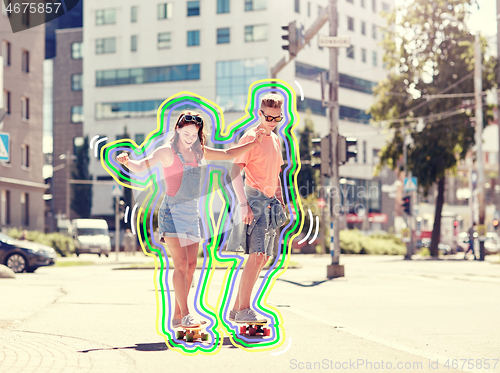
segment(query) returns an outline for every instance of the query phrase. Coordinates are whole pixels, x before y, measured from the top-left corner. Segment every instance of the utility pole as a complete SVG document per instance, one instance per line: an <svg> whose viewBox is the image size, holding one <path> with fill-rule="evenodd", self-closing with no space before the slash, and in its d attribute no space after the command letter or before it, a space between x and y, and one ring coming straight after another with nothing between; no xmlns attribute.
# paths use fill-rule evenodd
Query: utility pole
<svg viewBox="0 0 500 373"><path fill-rule="evenodd" d="M338 215L340 211L340 188L339 177L338 154L338 128L339 114L338 91L338 48L329 48L330 57L329 82L329 98L328 117L330 125L331 157L331 167L330 190L332 205L331 203L330 229L333 229L333 249L332 262L327 268L327 278L344 277L344 266L339 264L340 256L339 219ZM337 0L329 0L328 12L329 22L329 34L332 38L337 36L338 21L337 8Z"/></svg>
<svg viewBox="0 0 500 373"><path fill-rule="evenodd" d="M120 238L120 227L119 208L119 204L120 198L117 196L115 196L115 246L116 260L117 262L119 258Z"/></svg>
<svg viewBox="0 0 500 373"><path fill-rule="evenodd" d="M476 154L477 171L478 175L477 183L479 208L479 225L485 225L485 212L484 169L483 161L482 140L483 121L482 78L482 57L479 32L477 32L475 36L475 71L474 69L475 107L476 111L475 116L475 140L477 145ZM479 260L484 261L485 257L485 252L484 243L485 237L481 235L479 238L480 240L480 251Z"/></svg>
<svg viewBox="0 0 500 373"><path fill-rule="evenodd" d="M497 188L500 188L500 120L497 120L498 131L499 141L499 147L497 155L498 156L498 160L497 164L499 168L497 176L497 181L494 192L496 204L496 211L500 211L500 190L497 191ZM500 40L500 17L499 19L500 11L500 0L496 0L496 12L497 16L496 18L497 22L497 56L500 56L500 44L498 40ZM499 86L500 88L500 65L499 63L498 80ZM500 91L497 97L497 102L500 102Z"/></svg>
<svg viewBox="0 0 500 373"><path fill-rule="evenodd" d="M68 149L65 155L65 160L66 166L65 164L66 170L66 218L69 222L70 218L70 210L71 212L70 205L70 169L71 155L69 150Z"/></svg>

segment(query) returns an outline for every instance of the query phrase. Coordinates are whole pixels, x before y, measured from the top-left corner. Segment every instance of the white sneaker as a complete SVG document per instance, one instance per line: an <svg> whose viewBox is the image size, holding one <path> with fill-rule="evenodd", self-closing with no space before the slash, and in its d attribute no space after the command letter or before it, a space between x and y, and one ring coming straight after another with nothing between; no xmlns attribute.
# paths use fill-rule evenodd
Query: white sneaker
<svg viewBox="0 0 500 373"><path fill-rule="evenodd" d="M181 326L181 319L172 319L172 326L173 328L177 328Z"/></svg>
<svg viewBox="0 0 500 373"><path fill-rule="evenodd" d="M200 321L194 318L192 315L188 314L189 315L184 316L181 321L181 326L184 327L197 327L201 325Z"/></svg>
<svg viewBox="0 0 500 373"><path fill-rule="evenodd" d="M258 319L257 317L257 313L253 310L251 308L247 308L247 309L240 310L236 315L235 320L235 322L239 323L266 322L267 322L267 319Z"/></svg>
<svg viewBox="0 0 500 373"><path fill-rule="evenodd" d="M233 309L231 310L230 310L228 319L231 321L235 321L236 313L237 315L238 311Z"/></svg>

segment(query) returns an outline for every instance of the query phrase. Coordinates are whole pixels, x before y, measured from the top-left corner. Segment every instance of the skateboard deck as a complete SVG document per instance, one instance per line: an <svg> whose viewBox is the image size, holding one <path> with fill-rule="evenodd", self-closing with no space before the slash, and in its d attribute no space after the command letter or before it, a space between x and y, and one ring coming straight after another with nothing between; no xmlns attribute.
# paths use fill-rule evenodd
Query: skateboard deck
<svg viewBox="0 0 500 373"><path fill-rule="evenodd" d="M208 341L209 334L201 331L206 329L205 328L202 323L202 325L195 327L183 327L181 326L177 328L176 335L176 339L182 340L182 339L186 338L186 342L192 342L197 339L201 340L202 341Z"/></svg>
<svg viewBox="0 0 500 373"><path fill-rule="evenodd" d="M267 324L267 320L258 320L254 322L244 322L245 325L240 326L239 330L239 334L247 334L251 336L254 336L258 334L262 334L264 336L270 336L270 329L268 328L262 327Z"/></svg>

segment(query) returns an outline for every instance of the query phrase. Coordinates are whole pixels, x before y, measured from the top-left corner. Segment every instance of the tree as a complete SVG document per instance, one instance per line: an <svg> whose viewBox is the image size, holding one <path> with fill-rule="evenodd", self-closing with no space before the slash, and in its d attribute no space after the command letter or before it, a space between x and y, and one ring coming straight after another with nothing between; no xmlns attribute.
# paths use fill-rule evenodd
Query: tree
<svg viewBox="0 0 500 373"><path fill-rule="evenodd" d="M71 190L71 209L82 218L89 218L91 213L92 201L92 185L77 184L73 184ZM86 136L83 141L83 145L76 148L76 153L77 159L73 163L71 169L71 178L77 180L92 180L92 175L89 175L89 145L88 136Z"/></svg>
<svg viewBox="0 0 500 373"><path fill-rule="evenodd" d="M428 98L428 95L474 93L474 38L463 25L469 14L468 9L475 4L475 0L412 0L385 14L388 26L385 30L383 44L385 51L384 64L390 71L388 78L381 81L375 89L375 101L369 111L374 121L383 123L394 135L381 152L379 171L385 164L394 169L400 164L403 151L403 139L405 134L411 136L414 145L408 147L407 166L416 178L426 196L433 184L438 183L434 223L430 249L432 257L438 256L438 248L442 207L444 202L444 189L446 172L455 168L459 159L463 159L474 143L474 130L468 118L474 114L472 108L464 108L464 97ZM495 59L483 60L483 91L493 88L495 81ZM417 131L414 118L424 118L424 128ZM491 112L485 112L485 124L491 116ZM487 42L482 39L483 57ZM450 15L459 22L452 21Z"/></svg>

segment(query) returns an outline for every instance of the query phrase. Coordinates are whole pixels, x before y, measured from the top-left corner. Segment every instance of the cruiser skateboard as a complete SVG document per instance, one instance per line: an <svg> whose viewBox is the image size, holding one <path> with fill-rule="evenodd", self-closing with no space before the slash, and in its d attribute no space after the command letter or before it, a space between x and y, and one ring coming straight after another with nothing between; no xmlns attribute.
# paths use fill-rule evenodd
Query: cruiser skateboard
<svg viewBox="0 0 500 373"><path fill-rule="evenodd" d="M254 335L260 334L264 336L270 336L271 329L263 327L267 324L267 320L260 320L258 321L253 322L249 322L243 323L247 325L244 325L240 326L239 329L239 333L242 334L247 334L251 336L256 336Z"/></svg>
<svg viewBox="0 0 500 373"><path fill-rule="evenodd" d="M201 326L193 327L184 327L180 326L179 329L181 329L176 331L176 339L181 340L185 338L187 343L188 342L192 342L197 339L201 340L202 341L208 341L209 337L209 334L201 331L205 329L203 325L199 325Z"/></svg>

